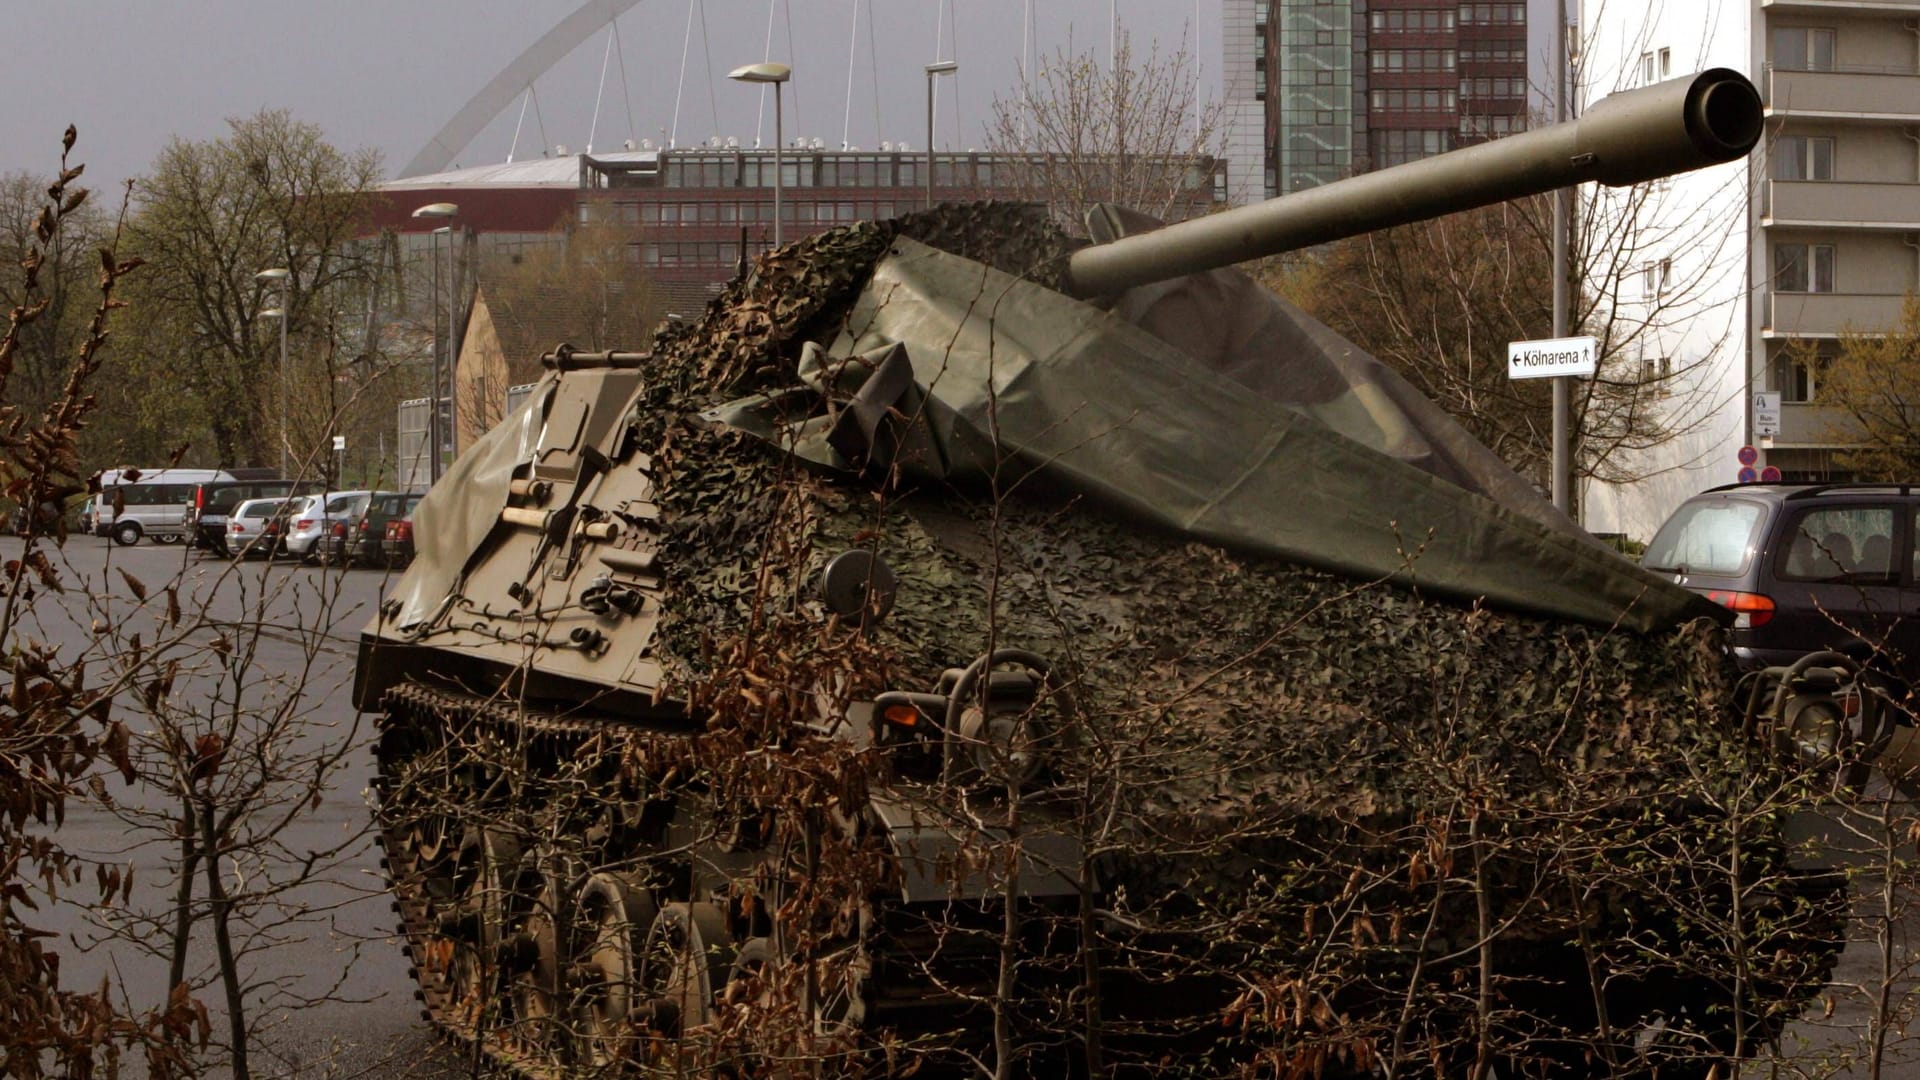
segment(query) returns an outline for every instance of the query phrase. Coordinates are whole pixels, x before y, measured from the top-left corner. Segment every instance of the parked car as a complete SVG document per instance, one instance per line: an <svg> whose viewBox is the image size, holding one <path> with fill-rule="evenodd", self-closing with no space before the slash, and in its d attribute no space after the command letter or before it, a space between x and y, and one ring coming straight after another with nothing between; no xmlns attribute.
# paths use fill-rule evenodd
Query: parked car
<svg viewBox="0 0 1920 1080"><path fill-rule="evenodd" d="M349 566L386 563L382 544L388 522L410 513L421 498L419 494L395 492L374 492L362 512L355 518L335 523L332 529L325 558L330 562L337 560Z"/></svg>
<svg viewBox="0 0 1920 1080"><path fill-rule="evenodd" d="M190 544L223 555L230 554L226 547L228 514L236 505L249 500L321 492L325 486L318 480L294 481L276 478L210 481L195 485L186 510L184 527Z"/></svg>
<svg viewBox="0 0 1920 1080"><path fill-rule="evenodd" d="M1722 604L1736 614L1730 635L1737 659L1747 669L1787 663L1812 652L1829 649L1849 655L1912 685L1920 685L1920 521L1920 486L1863 484L1747 485L1719 487L1687 499L1658 531L1641 559L1642 566Z"/></svg>
<svg viewBox="0 0 1920 1080"><path fill-rule="evenodd" d="M247 500L234 507L227 517L228 533L223 547L234 558L271 557L278 549L288 497Z"/></svg>
<svg viewBox="0 0 1920 1080"><path fill-rule="evenodd" d="M381 543L381 550L389 567L400 568L407 566L413 559L415 552L413 533L413 511L409 510L406 515L388 521Z"/></svg>
<svg viewBox="0 0 1920 1080"><path fill-rule="evenodd" d="M110 536L119 544L131 546L146 536L163 543L179 542L186 534L186 511L197 484L240 479L248 470L158 468L105 470L90 479L89 490L96 494L93 530L99 536Z"/></svg>
<svg viewBox="0 0 1920 1080"><path fill-rule="evenodd" d="M308 561L315 561L326 551L320 540L328 535L334 523L354 519L361 513L374 493L367 491L348 491L306 496L302 503L288 505L286 532L282 541L282 549L286 554Z"/></svg>

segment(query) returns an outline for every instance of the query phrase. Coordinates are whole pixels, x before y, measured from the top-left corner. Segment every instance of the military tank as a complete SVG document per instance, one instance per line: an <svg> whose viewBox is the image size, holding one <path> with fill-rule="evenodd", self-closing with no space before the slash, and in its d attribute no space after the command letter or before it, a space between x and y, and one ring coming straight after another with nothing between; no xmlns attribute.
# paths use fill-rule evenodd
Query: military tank
<svg viewBox="0 0 1920 1080"><path fill-rule="evenodd" d="M1580 120L1170 227L1106 210L1079 243L1028 206L963 204L825 233L763 255L693 321L662 326L646 352L554 350L528 403L461 457L415 512L417 557L362 635L355 704L378 715L378 833L426 1017L473 1052L529 1075L1375 1075L1697 1075L1756 1050L1824 979L1833 955L1831 883L1796 870L1782 827L1800 780L1740 724L1718 607L1634 568L1591 539L1389 370L1228 266L1241 260L1591 179L1623 185L1744 156L1760 135L1759 96L1739 74L1717 71L1609 97Z"/></svg>

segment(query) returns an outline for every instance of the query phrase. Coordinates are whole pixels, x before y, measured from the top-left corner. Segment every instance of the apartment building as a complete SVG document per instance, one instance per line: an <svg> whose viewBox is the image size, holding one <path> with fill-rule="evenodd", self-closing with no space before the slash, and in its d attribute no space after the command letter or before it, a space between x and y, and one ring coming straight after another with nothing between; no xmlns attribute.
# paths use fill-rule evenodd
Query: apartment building
<svg viewBox="0 0 1920 1080"><path fill-rule="evenodd" d="M1781 396L1779 431L1769 436L1748 428L1754 442L1787 479L1836 479L1831 451L1852 435L1842 416L1820 402L1821 371L1845 331L1870 332L1897 324L1904 296L1920 282L1920 36L1920 0L1765 0L1755 6L1753 74L1767 104L1768 132L1751 215L1751 383Z"/></svg>
<svg viewBox="0 0 1920 1080"><path fill-rule="evenodd" d="M1854 435L1844 416L1821 400L1822 371L1845 333L1873 333L1897 322L1904 296L1920 282L1920 0L1749 0L1716 8L1708 18L1692 0L1660 0L1639 11L1608 5L1586 29L1590 101L1615 88L1714 66L1732 67L1751 76L1766 103L1766 136L1749 161L1662 182L1657 214L1626 243L1616 260L1639 284L1619 283L1611 311L1626 320L1645 319L1644 363L1677 373L1659 401L1676 436L1627 463L1623 483L1590 483L1583 493L1588 528L1646 538L1678 503L1693 492L1739 479L1738 450L1749 444L1788 481L1840 480L1833 453ZM1755 425L1755 392L1779 395L1778 423Z"/></svg>

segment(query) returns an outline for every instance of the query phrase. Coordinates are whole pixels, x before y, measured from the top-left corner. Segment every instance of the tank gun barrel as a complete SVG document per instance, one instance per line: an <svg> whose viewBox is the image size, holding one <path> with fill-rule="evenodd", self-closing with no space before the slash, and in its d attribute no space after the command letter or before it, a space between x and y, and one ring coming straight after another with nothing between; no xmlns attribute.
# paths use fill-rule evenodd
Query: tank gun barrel
<svg viewBox="0 0 1920 1080"><path fill-rule="evenodd" d="M1128 288L1590 181L1621 187L1737 159L1749 153L1762 132L1762 102L1751 81L1729 69L1711 69L1693 76L1614 94L1591 107L1581 118L1347 179L1079 250L1070 259L1063 290L1078 297L1113 295Z"/></svg>

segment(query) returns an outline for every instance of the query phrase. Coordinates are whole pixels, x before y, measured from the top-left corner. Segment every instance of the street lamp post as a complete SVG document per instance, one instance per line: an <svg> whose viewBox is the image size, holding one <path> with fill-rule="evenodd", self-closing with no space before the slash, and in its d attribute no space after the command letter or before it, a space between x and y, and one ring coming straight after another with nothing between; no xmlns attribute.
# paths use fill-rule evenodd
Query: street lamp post
<svg viewBox="0 0 1920 1080"><path fill-rule="evenodd" d="M434 279L432 289L435 302L440 298L439 273L436 236L448 235L448 258L447 309L445 345L441 345L440 322L435 321L435 341L432 368L428 433L429 443L429 486L438 482L442 471L442 446L444 435L441 429L441 404L447 369L453 365L453 358L448 356L443 369L443 353L450 353L453 346L454 330L454 252L451 224L431 231L429 247L430 262ZM443 219L449 221L457 214L458 206L448 201L420 206L411 213L414 218Z"/></svg>
<svg viewBox="0 0 1920 1080"><path fill-rule="evenodd" d="M927 210L934 206L934 181L935 81L938 76L952 74L958 70L957 61L948 60L926 65L925 70L927 77L927 148L926 171L926 196Z"/></svg>
<svg viewBox="0 0 1920 1080"><path fill-rule="evenodd" d="M275 317L279 320L280 426L280 473L283 478L287 476L289 461L288 404L289 392L288 355L288 324L290 320L290 296L291 274L288 268L276 267L260 271L254 276L257 283L278 285L279 307L263 309L258 313L262 317Z"/></svg>
<svg viewBox="0 0 1920 1080"><path fill-rule="evenodd" d="M776 135L774 161L774 216L773 243L776 248L782 245L782 200L783 170L782 165L783 125L781 87L791 76L791 67L785 64L766 62L739 67L729 73L729 79L750 83L774 84L776 100Z"/></svg>

